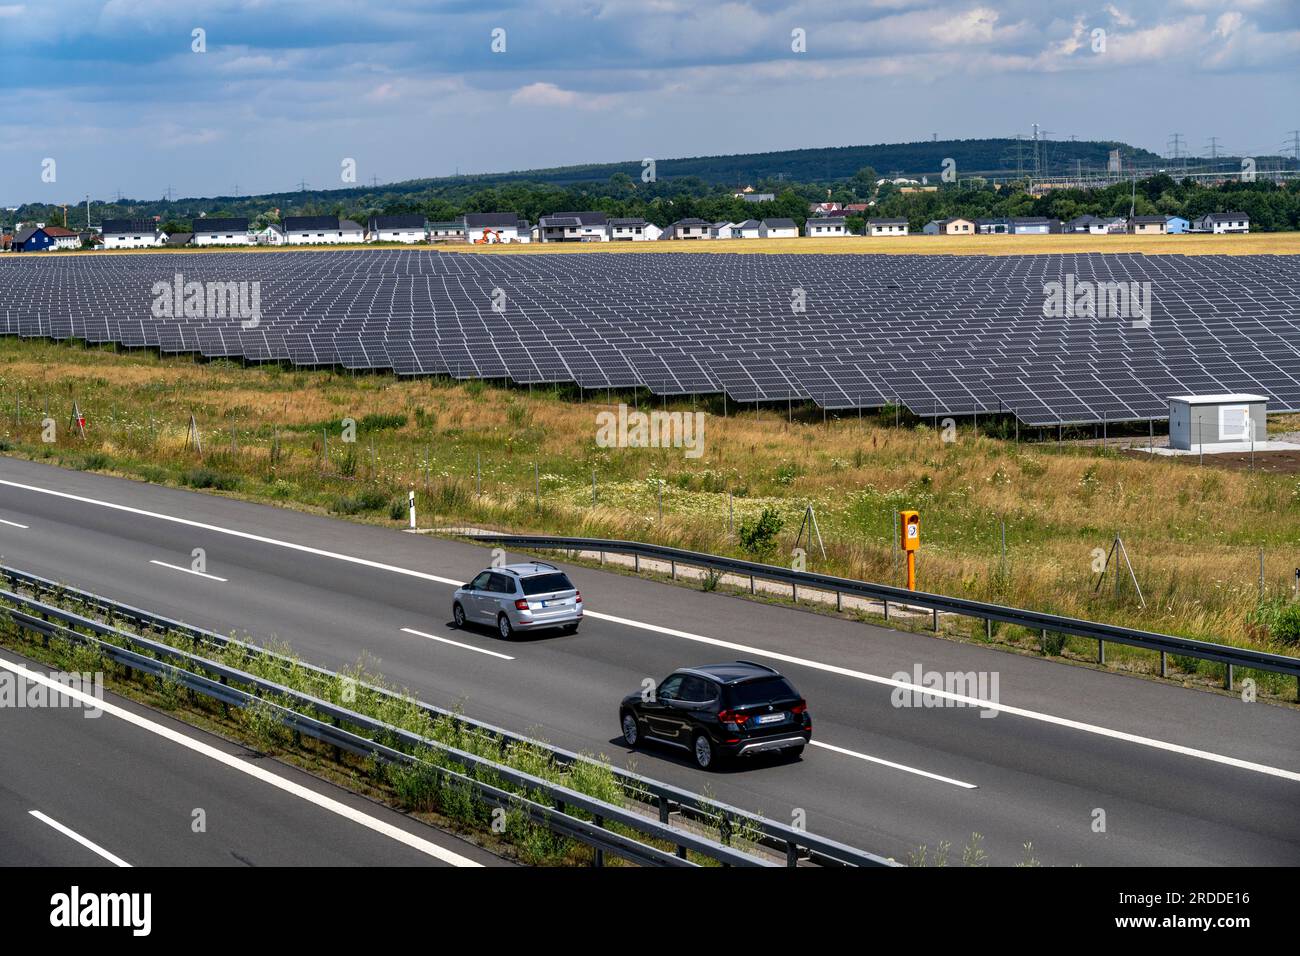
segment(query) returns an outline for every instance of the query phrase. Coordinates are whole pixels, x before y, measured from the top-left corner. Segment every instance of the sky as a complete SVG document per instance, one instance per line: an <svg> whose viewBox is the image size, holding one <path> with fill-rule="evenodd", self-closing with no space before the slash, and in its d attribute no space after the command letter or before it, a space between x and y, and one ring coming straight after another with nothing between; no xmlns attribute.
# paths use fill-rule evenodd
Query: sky
<svg viewBox="0 0 1300 956"><path fill-rule="evenodd" d="M706 0L459 0L422 3L411 0L0 0L0 59L6 69L0 101L0 205L126 197L209 196L343 187L352 161L357 183L655 157L662 178L675 157L828 146L1027 134L1037 122L1049 137L1122 140L1169 156L1172 134L1181 134L1184 152L1208 155L1212 136L1222 154L1277 154L1300 122L1300 0L929 0L710 2Z"/></svg>

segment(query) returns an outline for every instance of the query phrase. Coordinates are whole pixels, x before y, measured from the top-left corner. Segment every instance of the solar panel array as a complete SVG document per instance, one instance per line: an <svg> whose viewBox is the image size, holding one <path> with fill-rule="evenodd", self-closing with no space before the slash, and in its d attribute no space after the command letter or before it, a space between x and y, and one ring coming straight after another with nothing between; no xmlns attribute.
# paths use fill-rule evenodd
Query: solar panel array
<svg viewBox="0 0 1300 956"><path fill-rule="evenodd" d="M877 407L898 401L920 416L1011 412L1030 425L1167 418L1170 395L1239 392L1266 394L1274 410L1300 411L1300 257L1109 254L990 256L672 253L478 255L386 249L319 252L62 256L11 255L0 260L0 328L5 334L104 343L218 357L530 383L574 383L588 390L642 386L660 395L725 393L736 402L810 401L835 411ZM1150 283L1153 306L1148 328L1131 318L1044 315L1046 283L1072 281ZM156 282L172 286L178 273L189 283L259 283L261 312L257 324L211 313L155 317Z"/></svg>

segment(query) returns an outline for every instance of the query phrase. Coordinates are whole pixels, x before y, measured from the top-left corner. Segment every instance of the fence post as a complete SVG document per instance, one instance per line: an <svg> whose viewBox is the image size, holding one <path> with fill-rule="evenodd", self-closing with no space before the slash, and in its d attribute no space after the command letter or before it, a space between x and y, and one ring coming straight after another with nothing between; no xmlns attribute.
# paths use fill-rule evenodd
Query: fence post
<svg viewBox="0 0 1300 956"><path fill-rule="evenodd" d="M1106 663L1105 650L1105 641L1100 639L1098 640L1098 663L1103 665Z"/></svg>
<svg viewBox="0 0 1300 956"><path fill-rule="evenodd" d="M1167 652L1161 650L1160 655L1160 677L1165 678L1168 676L1167 667Z"/></svg>
<svg viewBox="0 0 1300 956"><path fill-rule="evenodd" d="M1234 665L1228 664L1226 668L1225 677L1225 689L1229 691L1233 691L1234 679Z"/></svg>

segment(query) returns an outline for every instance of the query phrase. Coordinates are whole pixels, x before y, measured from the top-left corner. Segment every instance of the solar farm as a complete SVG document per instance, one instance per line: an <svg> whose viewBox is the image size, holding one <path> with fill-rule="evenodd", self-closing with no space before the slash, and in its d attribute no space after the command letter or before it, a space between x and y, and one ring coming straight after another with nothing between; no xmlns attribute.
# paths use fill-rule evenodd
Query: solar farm
<svg viewBox="0 0 1300 956"><path fill-rule="evenodd" d="M899 403L920 417L1012 414L1028 426L1164 420L1171 395L1250 392L1268 396L1271 411L1300 411L1300 256L1195 256L1098 253L994 256L680 253L495 256L387 249L325 252L9 258L0 263L0 326L5 334L261 362L537 384L571 383L588 390L643 388L662 396L725 394L732 403L810 403L847 413ZM1150 283L1150 319L1044 315L1045 287L1066 280L1079 283ZM198 307L158 317L156 283L171 287L179 273L185 283L258 283L260 302L256 322Z"/></svg>

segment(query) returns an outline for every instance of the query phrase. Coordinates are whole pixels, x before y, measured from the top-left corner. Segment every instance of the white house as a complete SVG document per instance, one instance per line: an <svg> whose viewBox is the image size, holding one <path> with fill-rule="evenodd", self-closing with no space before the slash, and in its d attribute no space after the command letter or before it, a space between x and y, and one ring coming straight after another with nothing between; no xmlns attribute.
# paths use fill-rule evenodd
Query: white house
<svg viewBox="0 0 1300 956"><path fill-rule="evenodd" d="M908 236L909 222L906 218L874 218L867 220L867 234L872 237L881 236Z"/></svg>
<svg viewBox="0 0 1300 956"><path fill-rule="evenodd" d="M602 242L610 240L607 213L595 211L555 212L538 220L541 242Z"/></svg>
<svg viewBox="0 0 1300 956"><path fill-rule="evenodd" d="M653 223L648 223L645 227L645 238L650 241L658 240L664 235L664 229Z"/></svg>
<svg viewBox="0 0 1300 956"><path fill-rule="evenodd" d="M642 218L616 218L607 220L608 232L610 241L646 241L655 238L647 234L648 223Z"/></svg>
<svg viewBox="0 0 1300 956"><path fill-rule="evenodd" d="M828 216L811 218L805 221L805 236L813 237L848 236L847 224L845 218Z"/></svg>
<svg viewBox="0 0 1300 956"><path fill-rule="evenodd" d="M515 243L532 241L531 225L520 219L517 213L470 213L461 217L464 227L466 241L472 244Z"/></svg>
<svg viewBox="0 0 1300 956"><path fill-rule="evenodd" d="M279 224L270 224L254 234L255 243L259 245L285 245L286 239L284 230Z"/></svg>
<svg viewBox="0 0 1300 956"><path fill-rule="evenodd" d="M410 215L370 216L368 224L368 241L410 243L421 243L427 239L427 229L425 216L417 214Z"/></svg>
<svg viewBox="0 0 1300 956"><path fill-rule="evenodd" d="M734 224L728 221L720 221L710 225L709 230L709 238L726 240L732 238L732 230Z"/></svg>
<svg viewBox="0 0 1300 956"><path fill-rule="evenodd" d="M759 238L798 238L798 227L792 219L784 218L763 219L759 226Z"/></svg>
<svg viewBox="0 0 1300 956"><path fill-rule="evenodd" d="M1201 217L1196 221L1196 228L1200 231L1209 232L1217 234L1230 233L1249 233L1249 218L1246 213L1237 211L1231 212L1211 213Z"/></svg>
<svg viewBox="0 0 1300 956"><path fill-rule="evenodd" d="M249 220L245 218L204 218L196 218L193 223L193 242L194 246L241 245L251 245L255 239L249 228Z"/></svg>
<svg viewBox="0 0 1300 956"><path fill-rule="evenodd" d="M1167 218L1161 214L1152 216L1134 216L1130 222L1130 231L1136 235L1163 234L1167 233Z"/></svg>
<svg viewBox="0 0 1300 956"><path fill-rule="evenodd" d="M742 222L732 223L731 234L731 238L736 239L757 239L761 237L761 223L757 220L749 219Z"/></svg>
<svg viewBox="0 0 1300 956"><path fill-rule="evenodd" d="M102 227L102 235L105 249L125 249L158 247L165 241L165 237L158 231L157 223L151 220L104 220Z"/></svg>
<svg viewBox="0 0 1300 956"><path fill-rule="evenodd" d="M360 243L364 241L364 231L360 225L353 221L330 216L308 216L304 217L286 217L284 221L284 229L287 244L331 244Z"/></svg>

